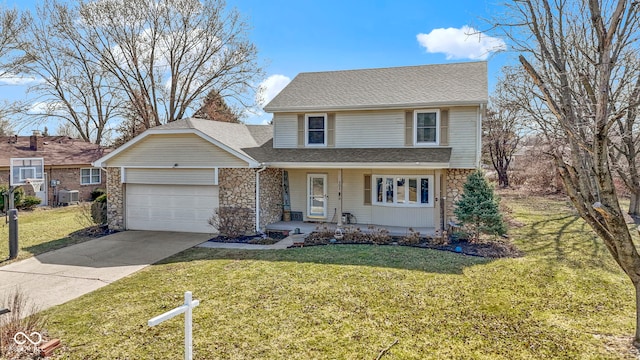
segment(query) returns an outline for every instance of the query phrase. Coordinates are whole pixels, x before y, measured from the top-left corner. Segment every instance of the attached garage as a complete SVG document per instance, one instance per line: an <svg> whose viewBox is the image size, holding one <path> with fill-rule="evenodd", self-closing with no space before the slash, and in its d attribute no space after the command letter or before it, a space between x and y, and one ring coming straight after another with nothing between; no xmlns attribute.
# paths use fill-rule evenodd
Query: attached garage
<svg viewBox="0 0 640 360"><path fill-rule="evenodd" d="M212 185L181 185L135 184L126 184L126 227L131 230L177 231L182 232L212 233L216 230L208 224L208 220L219 205L218 186Z"/></svg>
<svg viewBox="0 0 640 360"><path fill-rule="evenodd" d="M245 125L198 119L184 119L148 130L95 162L94 166L103 168L107 174L107 210L109 229L190 232L214 234L218 231L208 223L216 209L222 206L233 206L251 203L257 196L255 185L259 176L254 169L261 167L260 163L245 153L243 149L260 146L271 139L272 127L249 127ZM259 212L251 219L252 226L259 223Z"/></svg>

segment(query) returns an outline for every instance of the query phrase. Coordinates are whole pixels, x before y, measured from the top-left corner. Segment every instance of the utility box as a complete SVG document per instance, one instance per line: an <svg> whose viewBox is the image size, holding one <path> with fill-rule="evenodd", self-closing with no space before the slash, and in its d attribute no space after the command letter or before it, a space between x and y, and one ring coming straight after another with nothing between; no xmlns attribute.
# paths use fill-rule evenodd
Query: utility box
<svg viewBox="0 0 640 360"><path fill-rule="evenodd" d="M58 203L63 205L78 204L79 200L79 191L77 190L60 190L58 193Z"/></svg>

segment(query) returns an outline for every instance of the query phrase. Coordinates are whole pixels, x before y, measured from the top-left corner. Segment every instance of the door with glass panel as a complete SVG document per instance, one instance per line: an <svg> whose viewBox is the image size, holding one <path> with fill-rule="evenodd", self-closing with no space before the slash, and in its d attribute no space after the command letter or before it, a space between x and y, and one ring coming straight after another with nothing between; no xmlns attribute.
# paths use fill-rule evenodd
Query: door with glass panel
<svg viewBox="0 0 640 360"><path fill-rule="evenodd" d="M308 199L307 217L312 218L326 218L327 210L327 187L326 174L308 174L307 179L308 185L307 189Z"/></svg>

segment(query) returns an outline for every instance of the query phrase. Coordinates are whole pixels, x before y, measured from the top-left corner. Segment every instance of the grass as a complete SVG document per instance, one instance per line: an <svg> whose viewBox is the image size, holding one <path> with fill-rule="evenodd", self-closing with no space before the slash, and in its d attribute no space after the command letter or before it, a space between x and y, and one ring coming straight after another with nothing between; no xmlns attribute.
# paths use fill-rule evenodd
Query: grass
<svg viewBox="0 0 640 360"><path fill-rule="evenodd" d="M19 242L19 250L17 260L28 258L49 251L87 240L88 239L80 236L70 236L74 232L82 229L88 226L78 219L83 209L79 206L69 206L51 209L45 209L39 208L33 211L28 212L24 211L19 212L18 228ZM8 225L3 216L0 222L0 265L4 265L9 262L1 262L7 258L9 254L8 237Z"/></svg>
<svg viewBox="0 0 640 360"><path fill-rule="evenodd" d="M600 359L633 359L634 355L629 346L634 322L634 307L632 286L597 239L564 201L541 198L523 198L504 196L504 200L513 211L513 216L525 225L511 231L517 245L527 253L523 258L490 260L434 250L387 246L330 246L268 251L191 249L69 303L48 310L50 335L61 339L68 349L58 359L174 359L182 357L182 317L151 328L145 324L148 319L181 304L184 291L191 290L202 304L194 310L194 350L196 359L374 359L382 349L399 340L385 355L383 359Z"/></svg>

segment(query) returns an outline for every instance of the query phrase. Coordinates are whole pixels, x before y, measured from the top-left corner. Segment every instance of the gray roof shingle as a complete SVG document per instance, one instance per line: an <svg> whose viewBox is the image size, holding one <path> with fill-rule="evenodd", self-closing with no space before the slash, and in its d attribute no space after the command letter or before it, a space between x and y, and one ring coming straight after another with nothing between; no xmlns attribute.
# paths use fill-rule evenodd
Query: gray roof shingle
<svg viewBox="0 0 640 360"><path fill-rule="evenodd" d="M459 63L356 70L300 73L270 102L264 107L265 111L272 112L346 110L353 109L374 109L486 103L488 98L487 62L467 62Z"/></svg>

